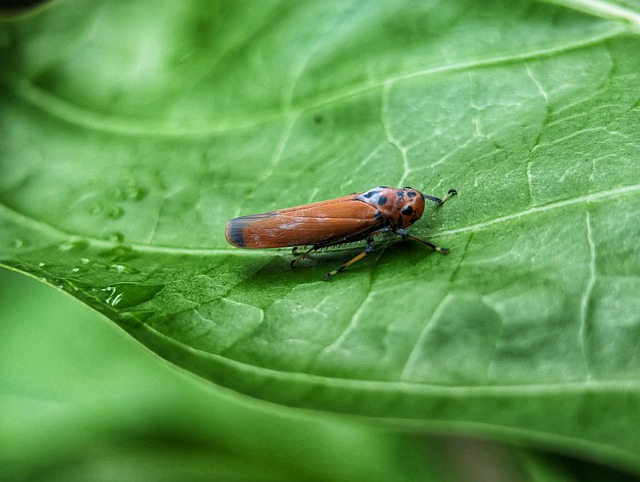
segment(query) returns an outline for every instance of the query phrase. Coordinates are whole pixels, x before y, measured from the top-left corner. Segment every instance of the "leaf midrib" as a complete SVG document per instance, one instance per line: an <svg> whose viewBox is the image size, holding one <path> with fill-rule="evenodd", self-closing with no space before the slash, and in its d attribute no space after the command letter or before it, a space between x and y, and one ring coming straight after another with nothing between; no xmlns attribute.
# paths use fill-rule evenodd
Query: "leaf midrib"
<svg viewBox="0 0 640 482"><path fill-rule="evenodd" d="M570 206L601 202L613 197L629 195L640 193L640 184L634 184L549 203L480 222L457 228L442 230L435 230L429 234L431 238L447 237L458 234L479 231L509 221ZM120 244L80 234L66 232L49 224L18 212L0 203L0 213L6 218L13 218L14 223L24 225L43 234L54 241L65 241L75 238L80 239L94 247L102 249L110 249L118 246ZM125 245L133 250L149 254L203 256L234 254L244 256L258 255L265 256L280 256L281 251L263 250L243 250L228 248L182 248L133 243L125 243Z"/></svg>

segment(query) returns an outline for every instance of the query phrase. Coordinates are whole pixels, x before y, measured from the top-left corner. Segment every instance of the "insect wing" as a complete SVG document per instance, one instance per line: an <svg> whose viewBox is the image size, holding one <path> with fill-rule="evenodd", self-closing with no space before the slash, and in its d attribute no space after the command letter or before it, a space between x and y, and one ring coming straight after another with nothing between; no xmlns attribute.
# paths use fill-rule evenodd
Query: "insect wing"
<svg viewBox="0 0 640 482"><path fill-rule="evenodd" d="M356 194L335 199L261 214L245 216L233 219L228 222L225 232L226 239L232 245L242 248L269 248L324 244L350 237L375 228L380 221L375 217L377 209L356 199Z"/></svg>

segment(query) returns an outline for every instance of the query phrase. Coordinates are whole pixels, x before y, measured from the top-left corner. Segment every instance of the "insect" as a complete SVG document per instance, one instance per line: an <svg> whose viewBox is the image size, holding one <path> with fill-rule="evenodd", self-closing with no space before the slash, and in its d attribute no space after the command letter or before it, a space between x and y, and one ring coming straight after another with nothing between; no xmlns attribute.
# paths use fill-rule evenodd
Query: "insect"
<svg viewBox="0 0 640 482"><path fill-rule="evenodd" d="M310 253L323 248L365 240L366 244L365 250L347 262L325 275L327 281L344 269L352 265L374 250L374 236L386 232L392 232L402 237L418 241L443 254L447 254L449 249L437 246L408 232L408 228L423 215L426 199L441 205L451 196L457 194L456 189L449 189L445 196L441 198L427 195L410 187L400 189L384 186L379 186L364 192L333 199L265 213L239 217L228 221L225 231L225 237L230 244L238 248L255 249L292 247L295 255L299 246L311 247L291 261L292 267Z"/></svg>

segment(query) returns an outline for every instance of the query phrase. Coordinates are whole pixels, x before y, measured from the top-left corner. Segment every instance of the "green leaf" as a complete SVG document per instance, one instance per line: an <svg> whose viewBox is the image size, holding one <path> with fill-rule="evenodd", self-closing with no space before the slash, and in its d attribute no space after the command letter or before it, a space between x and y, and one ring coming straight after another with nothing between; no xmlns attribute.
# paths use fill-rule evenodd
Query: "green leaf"
<svg viewBox="0 0 640 482"><path fill-rule="evenodd" d="M640 11L636 4L570 1L551 4L532 2L285 2L171 3L160 9L143 0L125 4L60 2L28 15L1 21L0 258L5 265L43 279L97 309L159 355L209 380L255 397L289 405L418 422L423 426L469 431L505 439L549 444L613 459L640 471L640 359L637 348L640 335L640 255L636 246L640 228L640 89ZM409 184L438 197L454 186L460 194L440 207L431 206L411 232L452 250L444 257L420 245L380 238L374 253L326 284L321 277L363 249L349 246L312 255L291 271L289 251L242 251L227 245L222 231L228 218L336 197L376 186Z"/></svg>

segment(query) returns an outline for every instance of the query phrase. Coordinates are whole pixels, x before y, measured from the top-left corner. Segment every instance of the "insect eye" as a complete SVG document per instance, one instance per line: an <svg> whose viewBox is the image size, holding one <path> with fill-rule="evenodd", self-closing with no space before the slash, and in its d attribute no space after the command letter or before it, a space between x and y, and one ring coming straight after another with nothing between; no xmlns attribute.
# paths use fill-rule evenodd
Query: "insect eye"
<svg viewBox="0 0 640 482"><path fill-rule="evenodd" d="M410 216L413 212L413 208L410 206L406 206L401 210L401 214L405 216Z"/></svg>

